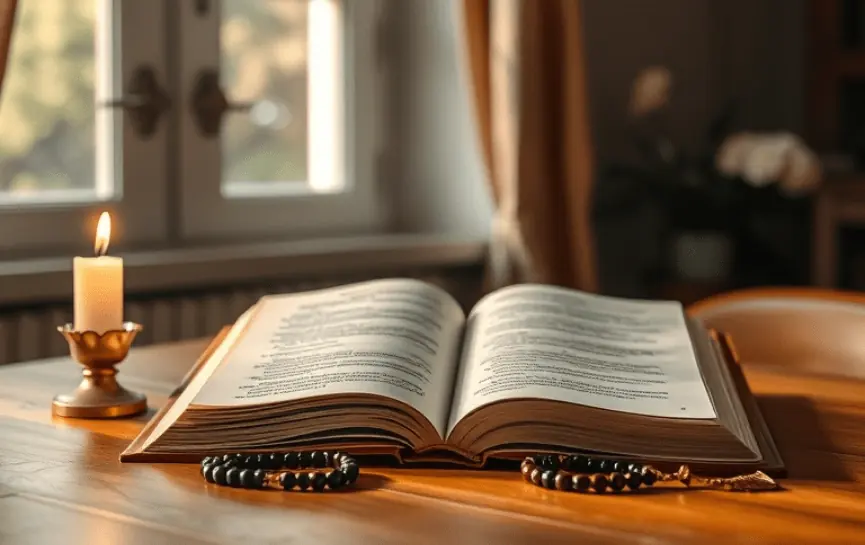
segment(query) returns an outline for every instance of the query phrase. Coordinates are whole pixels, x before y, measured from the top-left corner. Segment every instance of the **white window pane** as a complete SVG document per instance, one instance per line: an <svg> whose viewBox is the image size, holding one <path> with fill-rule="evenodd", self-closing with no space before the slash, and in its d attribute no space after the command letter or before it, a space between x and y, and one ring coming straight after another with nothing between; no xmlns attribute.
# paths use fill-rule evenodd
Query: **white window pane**
<svg viewBox="0 0 865 545"><path fill-rule="evenodd" d="M25 0L20 2L0 107L0 125L3 135L0 139L0 205L108 200L114 197L113 116L100 113L98 129L94 98L97 86L110 84L111 28L104 2L96 0ZM103 143L97 154L96 141Z"/></svg>
<svg viewBox="0 0 865 545"><path fill-rule="evenodd" d="M307 95L307 54L308 0L223 0L220 39L222 53L221 70L222 84L229 99L239 103L252 103L249 111L227 113L222 126L223 192L230 196L305 191L308 178Z"/></svg>

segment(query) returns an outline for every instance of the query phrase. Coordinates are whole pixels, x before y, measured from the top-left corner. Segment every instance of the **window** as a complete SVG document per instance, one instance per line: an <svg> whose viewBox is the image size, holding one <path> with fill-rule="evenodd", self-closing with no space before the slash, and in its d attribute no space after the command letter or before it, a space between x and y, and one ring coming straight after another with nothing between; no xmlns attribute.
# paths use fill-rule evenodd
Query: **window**
<svg viewBox="0 0 865 545"><path fill-rule="evenodd" d="M373 181L380 130L379 85L373 46L380 1L312 0L21 0L0 111L0 248L79 248L87 245L98 211L112 210L121 247L169 242L351 234L379 229L385 220L384 208ZM144 98L155 115L142 115Z"/></svg>
<svg viewBox="0 0 865 545"><path fill-rule="evenodd" d="M0 249L75 246L86 242L85 231L92 233L95 206L113 211L122 237L132 244L166 237L165 186L147 182L165 179L166 151L166 127L163 122L148 141L136 138L117 110L98 105L120 95L123 81L131 77L134 66L149 65L164 82L165 39L160 22L164 17L163 4L144 2L122 2L83 0L22 0L19 5L0 109L0 220Z"/></svg>

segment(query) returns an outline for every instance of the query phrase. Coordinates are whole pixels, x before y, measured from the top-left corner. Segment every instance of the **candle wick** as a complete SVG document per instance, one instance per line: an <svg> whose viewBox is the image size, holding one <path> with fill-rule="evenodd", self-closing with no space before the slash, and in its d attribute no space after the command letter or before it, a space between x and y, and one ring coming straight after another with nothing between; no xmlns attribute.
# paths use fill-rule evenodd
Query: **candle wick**
<svg viewBox="0 0 865 545"><path fill-rule="evenodd" d="M94 252L96 257L100 257L106 255L107 251L107 244L103 240L99 240L94 247Z"/></svg>

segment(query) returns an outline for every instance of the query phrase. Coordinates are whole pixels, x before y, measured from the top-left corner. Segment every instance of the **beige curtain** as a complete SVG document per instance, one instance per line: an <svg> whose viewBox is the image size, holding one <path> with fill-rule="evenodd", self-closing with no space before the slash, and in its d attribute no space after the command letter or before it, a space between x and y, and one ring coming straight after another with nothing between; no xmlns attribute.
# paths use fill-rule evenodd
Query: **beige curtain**
<svg viewBox="0 0 865 545"><path fill-rule="evenodd" d="M490 287L525 281L549 283L594 291L598 290L594 243L590 219L594 164L590 127L580 0L463 0L465 40L479 134L497 208L494 224L489 267Z"/></svg>
<svg viewBox="0 0 865 545"><path fill-rule="evenodd" d="M14 22L17 0L0 0L0 91L2 91L2 86L6 70Z"/></svg>

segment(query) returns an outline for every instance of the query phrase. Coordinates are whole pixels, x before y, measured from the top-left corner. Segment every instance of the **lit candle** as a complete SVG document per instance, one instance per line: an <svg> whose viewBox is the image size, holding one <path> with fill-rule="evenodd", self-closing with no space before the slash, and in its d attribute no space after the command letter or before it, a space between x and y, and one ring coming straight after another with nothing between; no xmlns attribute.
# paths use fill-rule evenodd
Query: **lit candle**
<svg viewBox="0 0 865 545"><path fill-rule="evenodd" d="M103 212L98 222L94 247L96 258L75 257L73 262L74 284L74 328L78 331L94 331L101 334L109 330L118 330L122 328L123 318L123 258L106 256L110 238L111 226L111 218L107 212Z"/></svg>

